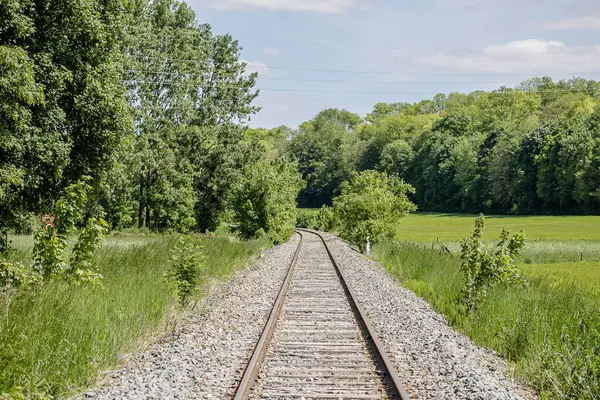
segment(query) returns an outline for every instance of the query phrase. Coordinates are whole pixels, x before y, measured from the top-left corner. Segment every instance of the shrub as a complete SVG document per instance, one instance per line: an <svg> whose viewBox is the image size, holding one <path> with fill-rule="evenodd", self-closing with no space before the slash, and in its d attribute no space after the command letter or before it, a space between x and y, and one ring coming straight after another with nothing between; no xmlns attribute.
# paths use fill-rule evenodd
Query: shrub
<svg viewBox="0 0 600 400"><path fill-rule="evenodd" d="M341 195L333 200L335 215L340 224L340 233L344 238L353 242L364 252L366 237L373 243L385 238L393 238L398 221L409 213L416 210L416 206L409 200L407 194L414 192L414 188L396 176L390 176L382 172L368 170L358 173L354 173L351 180L342 184Z"/></svg>
<svg viewBox="0 0 600 400"><path fill-rule="evenodd" d="M251 166L246 167L242 178L235 189L232 198L233 219L238 225L236 231L244 239L256 238L258 232L262 229L272 243L277 244L284 242L292 235L296 221L296 197L304 185L300 175L297 171L297 164L282 158L274 161L262 160Z"/></svg>
<svg viewBox="0 0 600 400"><path fill-rule="evenodd" d="M194 236L186 235L180 237L178 243L171 252L169 263L169 267L165 275L166 281L171 297L177 299L181 306L185 306L188 302L189 298L197 288L203 272L205 268L203 252L202 240Z"/></svg>
<svg viewBox="0 0 600 400"><path fill-rule="evenodd" d="M510 232L505 226L500 236L495 254L489 254L481 240L485 217L481 215L475 220L475 228L472 235L462 240L461 245L462 250L461 257L461 270L465 276L466 282L463 290L464 300L469 310L475 309L485 298L488 287L496 283L513 283L522 282L521 276L514 263L519 252L525 245L525 235L523 231L509 239Z"/></svg>
<svg viewBox="0 0 600 400"><path fill-rule="evenodd" d="M297 214L296 222L296 226L300 228L312 229L315 225L315 217L314 213L309 210L304 209L300 209Z"/></svg>
<svg viewBox="0 0 600 400"><path fill-rule="evenodd" d="M92 270L91 260L95 252L102 244L107 225L101 217L90 217L88 221L77 240L70 258L68 254L68 236L74 232L76 224L83 219L83 209L87 200L88 193L92 188L86 183L89 178L85 177L78 182L67 187L64 194L57 202L55 209L55 216L43 215L41 220L42 226L34 237L33 264L29 267L19 263L12 263L4 262L0 263L0 289L4 292L13 291L22 286L30 286L38 284L43 280L56 279L64 279L71 283L78 284L82 282L97 284L104 278Z"/></svg>
<svg viewBox="0 0 600 400"><path fill-rule="evenodd" d="M102 275L94 272L90 261L95 251L102 245L107 228L107 223L100 217L90 217L85 227L81 232L76 242L70 257L68 255L68 236L74 233L77 224L83 220L83 211L88 198L88 193L93 189L86 182L90 179L85 177L76 183L71 185L65 189L65 193L57 202L54 210L55 216L42 215L42 227L35 236L33 269L45 279L56 279L63 278L72 283L88 282L96 285L103 279Z"/></svg>
<svg viewBox="0 0 600 400"><path fill-rule="evenodd" d="M317 214L315 221L315 229L325 231L331 231L335 226L336 221L335 220L335 216L332 208L323 205Z"/></svg>

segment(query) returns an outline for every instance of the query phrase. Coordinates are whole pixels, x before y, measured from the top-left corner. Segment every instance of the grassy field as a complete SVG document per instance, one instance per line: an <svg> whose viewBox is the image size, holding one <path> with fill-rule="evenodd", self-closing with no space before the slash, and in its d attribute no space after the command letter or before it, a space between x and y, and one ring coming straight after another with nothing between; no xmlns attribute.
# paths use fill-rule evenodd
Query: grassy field
<svg viewBox="0 0 600 400"><path fill-rule="evenodd" d="M529 240L534 241L541 240L545 241L554 240L564 241L577 240L591 240L600 241L600 216L486 216L486 227L484 238L493 239L499 235L503 227L508 226L512 231L524 230ZM398 227L398 238L419 242L430 242L434 241L447 242L457 241L468 235L472 230L476 215L456 214L441 214L415 213L408 216L402 220Z"/></svg>
<svg viewBox="0 0 600 400"><path fill-rule="evenodd" d="M398 240L374 246L374 256L409 288L424 298L446 317L448 321L480 344L498 351L515 364L515 375L539 391L542 399L599 399L600 393L600 217L491 217L486 219L485 240L490 247L505 224L514 232L524 229L529 242L517 262L529 282L527 288L498 286L491 290L485 303L476 312L468 313L461 301L461 289L464 283L458 255L440 254L438 243L443 243L453 250L459 250L459 240L471 233L475 216L467 216L432 214L414 214L404 219L398 229Z"/></svg>
<svg viewBox="0 0 600 400"><path fill-rule="evenodd" d="M60 282L47 283L36 293L24 293L12 298L9 308L0 310L0 397L31 398L63 398L93 384L103 370L119 363L121 355L142 346L154 335L173 327L181 314L170 299L162 279L171 249L177 240L174 236L110 235L96 257L97 268L105 277L102 288L93 289L86 286L73 286ZM225 236L205 237L204 248L208 268L203 278L205 288L212 279L224 280L267 245L261 241L240 242ZM6 258L27 261L32 245L31 237L12 237L16 250Z"/></svg>

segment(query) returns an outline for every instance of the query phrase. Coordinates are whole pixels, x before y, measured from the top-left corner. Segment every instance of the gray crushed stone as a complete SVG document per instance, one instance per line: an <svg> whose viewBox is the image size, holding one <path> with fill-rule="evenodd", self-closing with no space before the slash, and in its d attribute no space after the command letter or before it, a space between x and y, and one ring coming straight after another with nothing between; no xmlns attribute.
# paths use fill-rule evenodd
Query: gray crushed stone
<svg viewBox="0 0 600 400"><path fill-rule="evenodd" d="M231 398L263 328L296 249L299 238L296 234L290 241L265 252L257 264L246 269L206 299L202 310L190 316L174 335L150 346L148 350L129 355L123 368L109 373L107 378L101 386L87 391L76 398L81 399L216 399Z"/></svg>
<svg viewBox="0 0 600 400"><path fill-rule="evenodd" d="M537 399L536 394L510 379L510 368L502 358L492 351L479 347L464 335L452 329L443 317L432 309L426 301L404 287L379 264L356 252L340 239L332 235L323 234L349 285L387 351L404 386L412 399L489 399L508 400Z"/></svg>

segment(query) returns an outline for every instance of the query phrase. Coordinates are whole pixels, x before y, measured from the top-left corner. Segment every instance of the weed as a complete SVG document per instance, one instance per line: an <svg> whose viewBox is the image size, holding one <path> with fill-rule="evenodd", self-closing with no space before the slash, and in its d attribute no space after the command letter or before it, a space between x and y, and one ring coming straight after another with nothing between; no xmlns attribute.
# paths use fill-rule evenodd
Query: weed
<svg viewBox="0 0 600 400"><path fill-rule="evenodd" d="M189 298L197 289L202 274L205 268L204 259L202 251L203 248L201 239L190 235L179 236L178 242L171 252L169 263L169 267L165 275L166 282L171 296L175 298L183 308L188 302Z"/></svg>
<svg viewBox="0 0 600 400"><path fill-rule="evenodd" d="M525 246L525 236L523 231L509 239L510 231L505 227L502 232L494 254L488 253L481 240L484 227L484 216L480 215L475 222L475 228L472 235L461 242L461 270L465 275L466 284L463 288L464 300L469 310L474 310L485 298L489 286L498 283L516 283L521 281L521 276L515 266L515 260L520 249Z"/></svg>

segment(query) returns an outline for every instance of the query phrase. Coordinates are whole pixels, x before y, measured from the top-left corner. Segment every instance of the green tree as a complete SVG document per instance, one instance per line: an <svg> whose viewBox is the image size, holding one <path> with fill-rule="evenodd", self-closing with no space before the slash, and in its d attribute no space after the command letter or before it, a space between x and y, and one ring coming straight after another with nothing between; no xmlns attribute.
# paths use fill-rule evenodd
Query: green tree
<svg viewBox="0 0 600 400"><path fill-rule="evenodd" d="M360 116L344 109L342 110L331 108L322 111L313 118L311 122L315 130L319 130L326 125L333 124L342 127L348 132L355 130L362 121Z"/></svg>
<svg viewBox="0 0 600 400"><path fill-rule="evenodd" d="M333 202L334 213L340 225L340 233L342 237L358 245L360 249L364 250L367 237L374 243L383 239L393 237L397 228L400 219L409 213L416 210L416 206L408 199L408 194L415 192L411 186L395 176L389 176L385 173L369 170L358 173L354 173L350 181L343 184L340 196L336 197Z"/></svg>
<svg viewBox="0 0 600 400"><path fill-rule="evenodd" d="M475 147L481 139L474 136L472 119L466 114L452 114L441 119L434 126L431 133L424 137L416 153L411 170L409 182L416 186L416 203L429 210L433 209L451 212L464 211L465 203L469 198L465 195L469 188L460 187L470 181L461 177L459 168L467 168L472 170L476 161L476 148L469 148L469 143L475 143Z"/></svg>
<svg viewBox="0 0 600 400"><path fill-rule="evenodd" d="M128 24L125 51L128 63L127 77L128 99L134 110L136 135L120 155L118 162L121 170L111 174L110 178L119 182L137 186L134 190L108 190L104 193L107 209L118 213L110 218L115 226L135 218L139 227L185 231L195 226L202 231L215 229L226 206L228 195L243 165L252 160L251 148L244 144L244 130L237 124L245 122L258 109L251 104L258 92L252 90L257 74L245 74L246 64L240 61L240 46L228 35L213 35L209 25L198 24L191 8L184 2L172 0L159 0L152 2L137 2Z"/></svg>
<svg viewBox="0 0 600 400"><path fill-rule="evenodd" d="M407 177L408 170L414 157L414 152L412 148L405 140L400 139L389 143L382 150L378 169L386 172L389 174L395 174L403 178Z"/></svg>
<svg viewBox="0 0 600 400"><path fill-rule="evenodd" d="M330 231L334 228L336 224L335 215L332 208L328 207L324 205L319 210L316 216L314 225L315 229L325 231Z"/></svg>
<svg viewBox="0 0 600 400"><path fill-rule="evenodd" d="M357 169L360 153L359 140L355 132L347 132L345 127L332 122L320 122L316 126L311 123L301 127L299 133L290 144L290 152L298 161L298 166L303 178L307 183L306 188L299 197L299 203L301 207L315 207L330 203L332 198L338 194L341 183L349 178L352 172Z"/></svg>
<svg viewBox="0 0 600 400"><path fill-rule="evenodd" d="M393 115L400 114L404 109L409 107L411 105L408 103L386 103L380 102L375 104L371 113L367 114L366 121L373 123L377 121L382 118Z"/></svg>
<svg viewBox="0 0 600 400"><path fill-rule="evenodd" d="M5 195L0 203L0 220L3 225L14 223L15 215L26 212L38 212L50 207L64 188L85 174L92 177L94 187L99 184L120 142L132 129L122 80L123 70L120 41L128 12L125 1L115 0L98 2L93 0L36 2L27 0L7 0L0 2L0 99L0 189Z"/></svg>
<svg viewBox="0 0 600 400"><path fill-rule="evenodd" d="M275 245L284 242L293 234L297 216L296 199L299 192L304 185L295 163L282 158L274 161L260 160L254 164L246 167L242 178L235 189L232 196L232 205L234 220L238 225L237 231L242 238L247 239L257 237L264 233Z"/></svg>

